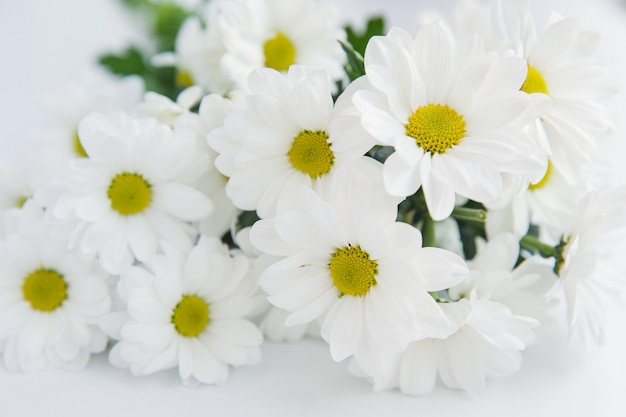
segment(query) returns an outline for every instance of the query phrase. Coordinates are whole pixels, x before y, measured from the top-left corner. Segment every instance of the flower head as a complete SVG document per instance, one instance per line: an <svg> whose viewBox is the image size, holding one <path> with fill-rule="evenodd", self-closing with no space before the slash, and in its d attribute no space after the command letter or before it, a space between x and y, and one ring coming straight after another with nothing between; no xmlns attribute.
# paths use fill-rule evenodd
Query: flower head
<svg viewBox="0 0 626 417"><path fill-rule="evenodd" d="M6 368L11 371L31 371L55 368L79 370L85 366L92 354L101 352L106 348L107 338L98 328L98 320L109 311L111 302L105 274L93 256L83 254L78 250L67 250L67 235L53 226L54 222L32 201L28 201L22 209L7 213L5 220L7 224L6 238L0 241L0 350Z"/></svg>
<svg viewBox="0 0 626 417"><path fill-rule="evenodd" d="M177 368L181 379L186 385L209 384L223 384L228 379L230 366L253 364L260 359L260 351L258 347L263 340L259 329L245 317L255 307L250 295L251 285L247 282L248 262L244 255L230 255L227 248L215 238L203 237L187 256L171 248L164 254L155 256L148 267L131 267L123 275L118 285L119 295L126 301L127 311L113 314L103 321L105 327L119 341L110 352L110 361L116 366L129 367L132 373L138 376L147 375L167 369Z"/></svg>
<svg viewBox="0 0 626 417"><path fill-rule="evenodd" d="M400 196L412 196L421 186L431 216L437 221L449 216L454 206L455 193L483 203L495 201L502 191L502 173L535 177L545 170L545 159L520 128L534 120L546 103L532 100L519 89L528 73L524 60L513 57L500 57L493 53L485 53L483 43L476 37L457 43L446 25L440 23L426 26L413 39L403 30L392 29L387 36L372 38L365 53L366 80L370 87L355 94L354 102L361 115L361 123L381 144L393 146L395 151L385 162L384 170L385 186L390 193Z"/></svg>

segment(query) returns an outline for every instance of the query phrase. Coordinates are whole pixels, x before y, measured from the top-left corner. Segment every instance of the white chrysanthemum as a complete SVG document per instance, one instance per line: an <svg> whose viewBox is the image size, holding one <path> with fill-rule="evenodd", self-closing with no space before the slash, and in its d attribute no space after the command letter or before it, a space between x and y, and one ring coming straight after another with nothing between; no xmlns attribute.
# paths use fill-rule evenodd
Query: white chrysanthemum
<svg viewBox="0 0 626 417"><path fill-rule="evenodd" d="M227 381L230 366L248 365L258 362L260 358L259 346L262 341L262 334L254 324L244 317L255 307L250 295L251 283L247 282L248 262L244 255L230 255L227 248L216 238L202 238L186 257L169 249L165 255L156 255L149 265L149 270L142 267L132 266L122 276L119 284L120 296L127 301L127 312L115 313L103 320L103 326L119 341L110 351L110 360L113 365L129 368L134 375L143 376L167 369L177 368L181 379L186 385L209 384L221 384Z"/></svg>
<svg viewBox="0 0 626 417"><path fill-rule="evenodd" d="M221 59L222 69L234 82L239 89L245 89L247 77L254 69L266 67L285 72L293 64L305 65L327 70L334 81L344 77L343 63L346 58L337 40L345 38L337 10L333 5L319 3L312 0L238 0L218 3L221 7L217 21L221 29L225 52Z"/></svg>
<svg viewBox="0 0 626 417"><path fill-rule="evenodd" d="M512 49L517 56L526 59L528 67L527 77L522 87L523 92L549 95L553 103L536 122L532 130L534 136L550 154L551 162L568 177L575 176L580 166L591 161L598 145L598 137L613 128L613 122L607 110L596 101L613 93L606 83L608 70L593 59L593 55L597 49L599 34L582 29L580 22L576 19L553 16L543 33L537 34L533 17L527 0L495 0L491 6L491 27L484 25L480 32L490 31L494 49Z"/></svg>
<svg viewBox="0 0 626 417"><path fill-rule="evenodd" d="M225 188L228 179L218 171L215 165L216 152L211 149L207 142L208 135L217 128L222 127L227 116L236 108L237 104L216 94L203 96L197 113L187 112L180 115L175 119L174 126L176 130L188 130L194 132L199 150L207 155L208 160L207 171L196 184L197 188L210 197L214 207L213 211L198 224L201 233L216 236L221 236L229 230L237 218L239 211L227 196Z"/></svg>
<svg viewBox="0 0 626 417"><path fill-rule="evenodd" d="M150 91L145 93L142 102L138 104L136 111L137 117L153 117L157 119L162 123L167 125L173 128L177 118L183 115L190 113L190 109L199 103L202 97L202 88L198 86L194 86L181 91L175 102L163 95Z"/></svg>
<svg viewBox="0 0 626 417"><path fill-rule="evenodd" d="M376 389L397 387L404 393L415 395L429 394L434 388L438 375L442 382L450 388L462 389L472 394L480 394L484 389L486 378L513 374L520 368L522 359L520 352L534 340L533 328L538 324L537 319L543 319L548 308L547 295L556 280L549 267L536 258L527 260L511 272L518 258L519 248L517 240L511 235L501 235L486 244L475 260L470 264L471 276L462 283L450 289L449 294L452 302L441 303L441 307L449 317L449 324L438 337L414 341L398 358L390 374L375 379Z"/></svg>
<svg viewBox="0 0 626 417"><path fill-rule="evenodd" d="M44 128L35 132L29 143L30 151L28 155L33 158L35 164L39 167L38 172L43 180L49 180L51 176L66 168L70 160L86 156L78 130L80 120L90 112L99 112L110 114L121 111L131 112L139 102L144 91L143 83L139 77L130 77L120 78L103 72L91 72L83 75L54 95L47 98L46 102L47 120Z"/></svg>
<svg viewBox="0 0 626 417"><path fill-rule="evenodd" d="M622 187L610 192L601 193L591 192L579 204L563 237L561 252L562 261L557 267L566 298L570 328L570 337L577 333L585 342L590 338L601 344L604 339L604 329L607 319L607 305L618 302L619 296L625 292L624 277L623 234L626 227L626 189Z"/></svg>
<svg viewBox="0 0 626 417"><path fill-rule="evenodd" d="M5 217L7 237L0 242L0 350L6 368L11 371L31 371L56 368L79 370L86 365L92 353L102 352L106 348L107 339L97 326L99 319L110 310L110 299L104 273L93 256L84 255L79 250L67 250L67 237L54 227L50 218L43 215L42 208L29 200L22 209L10 212Z"/></svg>
<svg viewBox="0 0 626 417"><path fill-rule="evenodd" d="M177 71L176 81L178 85L186 87L194 85L200 86L211 93L224 94L231 92L235 87L228 73L224 72L221 66L221 59L225 51L221 32L218 22L219 10L217 6L219 2L211 1L204 11L203 16L206 26L204 26L200 18L192 15L185 20L178 31L175 43L175 53L162 53L153 57L153 63L158 66L175 66Z"/></svg>
<svg viewBox="0 0 626 417"><path fill-rule="evenodd" d="M330 82L327 71L292 65L286 77L272 69L259 69L252 73L249 80L250 95L246 97L247 109L232 114L226 119L224 128L215 130L209 137L209 144L220 154L216 160L216 165L223 174L229 177L226 192L236 206L243 210L256 210L261 218L270 217L283 202L292 198L294 191L302 185L320 190L338 170L345 168L352 169L357 176L371 170L372 160L362 156L373 146L373 140L359 127L358 120L349 106L350 91L346 91L333 106Z"/></svg>
<svg viewBox="0 0 626 417"><path fill-rule="evenodd" d="M423 248L419 231L405 223L395 222L396 210L395 200L379 191L360 195L346 187L334 187L328 193L330 203L324 201L310 189L303 188L294 200L293 210L280 211L275 218L262 220L252 225L251 242L262 252L283 258L267 268L260 277L260 284L269 295L269 302L292 313L286 319L286 325L306 323L318 319L323 320L321 335L329 343L332 358L339 362L352 354L361 367L370 370L386 369L389 353L402 351L416 332L431 333L443 316L437 304L427 292L444 289L458 282L467 271L465 263L456 255L438 248Z"/></svg>
<svg viewBox="0 0 626 417"><path fill-rule="evenodd" d="M419 31L414 39L401 29L393 28L387 36L372 38L365 53L366 79L370 87L354 94L354 102L361 115L361 123L380 143L394 147L395 151L385 162L384 172L385 186L390 193L400 196L412 196L421 186L431 215L436 221L445 218L453 211L456 193L476 201L487 203L495 200L502 194L502 173L519 174L539 179L545 170L546 159L521 128L535 119L546 104L545 100L532 98L519 90L526 76L527 69L524 60L514 57L500 57L495 53L486 53L478 37L471 37L457 44L447 26L440 23L430 25Z"/></svg>
<svg viewBox="0 0 626 417"><path fill-rule="evenodd" d="M118 273L136 259L145 263L157 252L159 241L163 239L182 249L190 249L196 234L187 222L201 219L211 211L211 202L206 196L189 185L203 174L207 162L197 151L194 135L174 131L152 119L134 119L122 113L110 117L96 113L84 118L79 128L82 143L89 157L74 161L63 183L64 191L54 207L54 214L60 218L74 218L79 222L74 231L74 241L84 253L97 253L104 268L112 273Z"/></svg>
<svg viewBox="0 0 626 417"><path fill-rule="evenodd" d="M520 237L527 233L531 224L541 225L547 232L556 237L560 236L566 228L568 220L571 216L577 204L583 197L590 187L584 176L584 170L579 171L574 182L570 182L571 178L566 178L559 169L549 162L547 171L542 179L536 183L530 184L526 191L514 197L509 205L499 209L490 209L487 217L486 228L488 236L495 236L501 233L513 233Z"/></svg>

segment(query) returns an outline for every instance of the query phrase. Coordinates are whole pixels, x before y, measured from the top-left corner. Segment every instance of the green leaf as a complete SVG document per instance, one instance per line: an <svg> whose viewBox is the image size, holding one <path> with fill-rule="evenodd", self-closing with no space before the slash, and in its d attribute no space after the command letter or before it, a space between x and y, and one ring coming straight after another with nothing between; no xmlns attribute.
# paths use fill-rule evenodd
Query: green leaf
<svg viewBox="0 0 626 417"><path fill-rule="evenodd" d="M156 4L153 9L154 15L152 30L156 38L159 51L170 51L174 50L176 37L181 26L190 13L174 3L165 2Z"/></svg>
<svg viewBox="0 0 626 417"><path fill-rule="evenodd" d="M144 61L144 59L140 51L132 45L120 54L107 54L100 57L99 62L102 65L114 74L123 76L130 75L144 75L147 71L147 67Z"/></svg>
<svg viewBox="0 0 626 417"><path fill-rule="evenodd" d="M347 40L359 54L364 55L367 44L370 38L377 35L383 35L385 32L385 24L383 16L376 16L369 19L366 27L364 31L360 33L356 31L353 27L349 26L345 28L347 36Z"/></svg>
<svg viewBox="0 0 626 417"><path fill-rule="evenodd" d="M344 66L345 71L351 81L356 79L365 74L364 62L362 55L358 52L349 44L342 41L339 41L347 57L347 60Z"/></svg>

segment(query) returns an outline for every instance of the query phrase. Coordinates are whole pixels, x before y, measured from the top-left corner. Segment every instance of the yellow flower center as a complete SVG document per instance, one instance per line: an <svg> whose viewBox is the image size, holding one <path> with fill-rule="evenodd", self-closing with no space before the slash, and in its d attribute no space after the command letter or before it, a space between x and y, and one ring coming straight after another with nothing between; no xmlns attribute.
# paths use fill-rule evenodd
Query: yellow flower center
<svg viewBox="0 0 626 417"><path fill-rule="evenodd" d="M460 115L453 109L446 105L436 104L430 104L419 107L409 118L408 123L405 125L406 135L414 138L418 146L422 148L424 152L437 153L443 153L447 150L458 144L465 135L465 122L462 115Z"/></svg>
<svg viewBox="0 0 626 417"><path fill-rule="evenodd" d="M27 276L22 285L22 290L24 299L29 302L33 309L45 312L51 312L58 308L67 298L67 284L61 275L56 271L42 268L33 272Z"/></svg>
<svg viewBox="0 0 626 417"><path fill-rule="evenodd" d="M150 204L152 195L150 184L140 175L135 173L122 173L115 176L110 185L107 193L110 200L112 208L121 214L126 215L132 215L142 212Z"/></svg>
<svg viewBox="0 0 626 417"><path fill-rule="evenodd" d="M539 182L530 184L529 187L530 190L534 190L539 189L543 187L547 184L551 177L553 169L553 165L549 160L548 163L546 171L543 177L542 178Z"/></svg>
<svg viewBox="0 0 626 417"><path fill-rule="evenodd" d="M171 320L176 330L180 335L188 337L194 337L203 332L209 323L210 319L209 306L203 299L195 295L183 295L181 300L174 309Z"/></svg>
<svg viewBox="0 0 626 417"><path fill-rule="evenodd" d="M328 141L329 136L323 131L313 131L305 130L295 137L292 146L288 153L289 159L293 167L302 172L307 174L312 178L317 178L329 172L334 162L334 154L330 148L330 144Z"/></svg>
<svg viewBox="0 0 626 417"><path fill-rule="evenodd" d="M536 69L528 64L528 69L527 76L520 90L525 92L529 94L534 93L538 93L549 94L546 82L541 73Z"/></svg>
<svg viewBox="0 0 626 417"><path fill-rule="evenodd" d="M371 260L368 253L364 251L358 246L347 246L336 250L331 259L329 266L333 283L340 292L340 298L345 295L358 296L362 296L368 293L369 289L376 284L376 276L378 272L378 265L376 261Z"/></svg>
<svg viewBox="0 0 626 417"><path fill-rule="evenodd" d="M15 203L15 206L18 208L22 208L26 202L26 201L30 198L25 196L22 196L18 197Z"/></svg>
<svg viewBox="0 0 626 417"><path fill-rule="evenodd" d="M265 59L265 66L280 71L286 71L291 65L295 63L296 53L296 48L288 37L281 32L277 32L275 36L269 39L264 43L263 48Z"/></svg>
<svg viewBox="0 0 626 417"><path fill-rule="evenodd" d="M76 155L83 158L88 157L87 153L83 147L79 136L77 131L75 131L73 135L73 149Z"/></svg>
<svg viewBox="0 0 626 417"><path fill-rule="evenodd" d="M191 75L188 71L182 69L178 69L176 72L175 81L176 85L182 87L189 87L194 85L194 81L192 76Z"/></svg>

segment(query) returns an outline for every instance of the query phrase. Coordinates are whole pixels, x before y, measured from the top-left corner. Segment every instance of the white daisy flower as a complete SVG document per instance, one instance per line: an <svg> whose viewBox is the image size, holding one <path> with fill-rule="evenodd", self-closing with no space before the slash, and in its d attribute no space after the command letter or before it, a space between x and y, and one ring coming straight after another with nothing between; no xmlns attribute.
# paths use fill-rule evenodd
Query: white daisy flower
<svg viewBox="0 0 626 417"><path fill-rule="evenodd" d="M93 256L84 255L79 250L67 250L67 237L54 227L50 218L43 215L43 210L32 201L28 201L21 210L14 210L5 216L7 237L0 241L0 350L5 367L11 371L32 371L56 368L79 370L86 365L92 353L102 352L106 348L107 339L97 326L98 320L110 310L110 299L104 273Z"/></svg>
<svg viewBox="0 0 626 417"><path fill-rule="evenodd" d="M336 187L329 192L331 205L309 189L301 187L301 192L294 200L293 210L280 211L275 218L262 220L252 225L251 242L262 252L283 258L270 266L261 274L260 283L272 304L291 312L285 321L288 326L311 322L319 318L323 321L320 335L329 343L332 358L338 362L352 355L364 369L386 369L388 353L402 351L416 332L430 333L438 324L436 319L443 316L437 304L427 292L441 290L459 282L467 271L465 263L456 255L438 248L423 248L419 231L405 223L395 222L396 210L395 200L379 192L351 195L348 187Z"/></svg>
<svg viewBox="0 0 626 417"><path fill-rule="evenodd" d="M138 77L131 77L119 78L104 72L96 71L83 74L75 81L65 87L57 93L48 97L44 103L48 119L45 123L45 127L36 131L28 143L29 149L28 155L33 159L43 180L49 180L51 176L66 168L69 161L86 156L78 130L79 121L90 112L99 112L110 114L121 111L131 112L139 102L144 91L143 81Z"/></svg>
<svg viewBox="0 0 626 417"><path fill-rule="evenodd" d="M128 367L134 375L141 376L176 367L181 379L185 385L210 384L224 384L228 378L230 366L248 365L259 361L262 334L254 324L245 318L254 305L250 295L251 283L247 282L248 262L245 256L236 254L231 256L225 246L217 238L202 238L186 257L169 249L165 255L156 255L149 264L149 269L133 266L122 275L119 285L121 297L127 301L127 313L118 313L108 317L102 324L120 341L110 351L110 361L114 366Z"/></svg>
<svg viewBox="0 0 626 417"><path fill-rule="evenodd" d="M622 187L612 191L603 193L590 192L579 204L562 239L557 267L567 303L570 338L577 333L585 343L591 338L601 344L604 340L604 329L607 319L607 305L618 302L620 296L626 289L623 277L623 233L626 226L624 213L626 212L626 189Z"/></svg>
<svg viewBox="0 0 626 417"><path fill-rule="evenodd" d="M432 392L438 376L446 387L464 390L475 395L482 394L487 377L511 375L520 369L522 359L520 351L525 349L534 339L533 328L544 318L548 308L547 295L556 282L556 278L548 266L537 258L530 258L514 269L519 253L519 245L514 235L501 235L489 242L470 265L471 275L462 283L450 289L449 296L453 302L440 303L449 319L448 326L443 327L439 336L415 341L398 357L389 374L375 378L375 389L398 387L404 394L423 395Z"/></svg>
<svg viewBox="0 0 626 417"><path fill-rule="evenodd" d="M19 168L8 161L0 158L0 218L3 218L6 211L12 209L22 207L26 201L34 196L34 187L30 178L31 172L27 172L21 167ZM0 223L0 236L3 236L3 227Z"/></svg>
<svg viewBox="0 0 626 417"><path fill-rule="evenodd" d="M208 214L212 207L208 197L190 186L205 170L206 160L197 152L193 135L171 130L154 119L134 119L122 113L110 117L96 113L84 118L79 128L82 143L89 157L74 161L63 183L64 191L54 207L55 216L62 219L77 219L73 241L84 253L98 253L101 264L107 271L116 274L136 260L147 262L157 251L160 239L166 240L182 250L191 248L196 233L187 222L199 220Z"/></svg>
<svg viewBox="0 0 626 417"><path fill-rule="evenodd" d="M243 210L256 210L261 218L272 216L283 201L291 199L295 190L302 185L319 190L339 170L346 167L354 171L356 176L371 171L372 160L362 156L370 149L374 142L360 127L352 109L348 106L352 90L347 90L333 106L329 76L326 71L299 66L291 66L286 77L272 69L259 69L252 73L249 79L250 95L246 97L246 109L230 115L225 122L224 128L216 130L209 135L209 144L220 154L216 160L216 165L223 174L229 177L226 192L236 206Z"/></svg>
<svg viewBox="0 0 626 417"><path fill-rule="evenodd" d="M230 77L223 70L221 66L221 59L225 51L223 36L218 23L219 10L217 6L220 2L212 1L206 8L203 17L206 26L202 24L202 19L196 16L190 16L183 23L178 32L175 43L175 53L161 53L154 56L152 61L155 66L172 66L176 68L176 83L181 86L186 87L197 85L212 93L225 94L231 92L235 87Z"/></svg>
<svg viewBox="0 0 626 417"><path fill-rule="evenodd" d="M524 0L505 1L495 0L491 7L492 29L497 49L512 49L516 55L527 60L528 72L521 90L531 94L537 93L549 96L553 104L543 112L533 128L534 136L549 153L552 163L568 177L575 176L581 165L590 162L596 153L599 136L611 130L614 124L608 111L596 101L614 92L607 84L608 69L598 63L593 57L598 45L599 34L581 29L581 23L576 19L553 16L543 33L537 34L528 1Z"/></svg>
<svg viewBox="0 0 626 417"><path fill-rule="evenodd" d="M368 88L354 94L354 103L361 115L361 123L381 144L393 146L395 151L385 162L384 170L385 186L392 195L411 196L421 187L431 216L437 221L448 217L454 208L455 193L479 202L487 203L496 200L502 192L502 174L507 173L541 178L546 166L545 157L521 129L536 118L546 104L545 100L535 100L519 90L526 76L527 69L524 60L514 57L500 57L495 53L486 53L480 39L472 36L462 43L456 43L448 27L441 23L427 26L413 38L400 29L393 28L387 36L372 38L365 53L365 66Z"/></svg>
<svg viewBox="0 0 626 417"><path fill-rule="evenodd" d="M163 95L150 91L145 93L142 102L137 106L136 113L137 117L153 117L157 119L162 123L170 127L174 127L175 121L179 116L190 113L190 109L199 103L202 97L202 88L198 86L192 86L180 92L175 102Z"/></svg>
<svg viewBox="0 0 626 417"><path fill-rule="evenodd" d="M344 75L343 64L345 57L338 40L345 39L345 34L341 27L338 10L334 6L309 0L241 0L217 3L221 6L217 21L221 30L225 49L221 62L223 72L229 75L239 89L245 89L247 77L254 69L265 67L285 72L293 64L306 65L327 70L333 80L343 79Z"/></svg>
<svg viewBox="0 0 626 417"><path fill-rule="evenodd" d="M498 209L489 209L486 224L486 229L488 236L495 236L501 233L513 233L520 237L524 236L528 232L530 224L540 225L552 236L560 236L568 225L568 221L578 203L590 188L584 176L585 171L581 169L576 176L577 180L573 183L568 180L556 166L549 162L547 171L539 182L530 184L526 191L514 197L508 206Z"/></svg>

